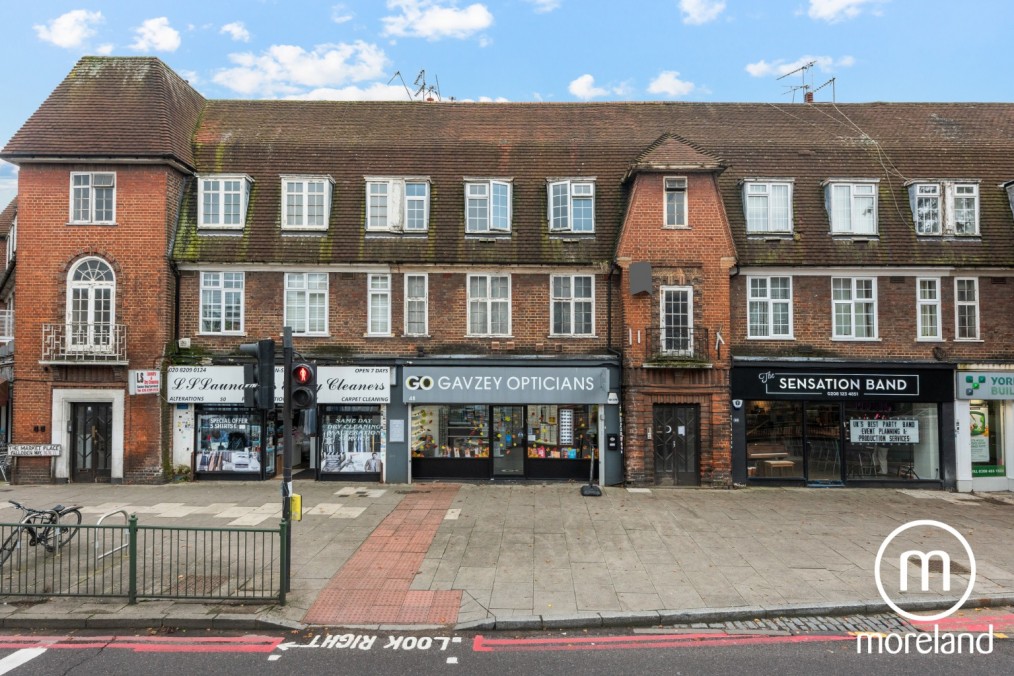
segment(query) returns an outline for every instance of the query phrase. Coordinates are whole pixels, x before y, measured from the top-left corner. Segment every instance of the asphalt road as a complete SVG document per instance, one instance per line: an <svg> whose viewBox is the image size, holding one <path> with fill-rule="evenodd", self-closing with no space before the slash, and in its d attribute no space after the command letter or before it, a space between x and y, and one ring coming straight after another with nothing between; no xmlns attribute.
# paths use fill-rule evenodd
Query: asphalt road
<svg viewBox="0 0 1014 676"><path fill-rule="evenodd" d="M293 633L225 634L218 632L141 633L136 635L71 632L64 634L0 634L0 674L34 675L159 674L211 675L398 674L428 675L467 674L544 674L548 676L600 676L626 673L679 675L736 673L793 675L886 673L919 676L1014 673L1014 640L995 640L990 655L870 655L857 653L855 637L836 635L791 636L768 634L737 636L686 631L680 633L619 631L464 634L401 633L339 630L346 633Z"/></svg>

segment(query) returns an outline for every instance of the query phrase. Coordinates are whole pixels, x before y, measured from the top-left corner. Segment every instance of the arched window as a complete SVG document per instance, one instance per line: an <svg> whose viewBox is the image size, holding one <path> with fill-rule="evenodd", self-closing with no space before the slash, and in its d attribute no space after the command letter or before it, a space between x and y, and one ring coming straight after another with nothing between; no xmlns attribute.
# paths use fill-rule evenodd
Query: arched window
<svg viewBox="0 0 1014 676"><path fill-rule="evenodd" d="M112 349L113 326L115 319L115 276L110 266L104 261L98 258L84 258L71 269L68 280L67 321L68 347L72 349Z"/></svg>

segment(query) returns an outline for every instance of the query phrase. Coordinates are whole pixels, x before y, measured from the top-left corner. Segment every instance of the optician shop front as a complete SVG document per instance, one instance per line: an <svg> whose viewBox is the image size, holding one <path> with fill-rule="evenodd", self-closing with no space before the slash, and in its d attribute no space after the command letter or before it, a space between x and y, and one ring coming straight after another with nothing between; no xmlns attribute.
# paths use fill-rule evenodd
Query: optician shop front
<svg viewBox="0 0 1014 676"><path fill-rule="evenodd" d="M734 365L732 372L734 477L751 483L778 482L804 482L809 485L926 485L954 487L955 479L953 369L950 365L920 364L914 365L823 362L752 362Z"/></svg>
<svg viewBox="0 0 1014 676"><path fill-rule="evenodd" d="M618 367L613 365L496 365L487 363L462 366L437 363L402 367L402 396L408 412L412 479L453 478L489 479L508 478L588 480L591 469L607 483L622 483L622 462L619 450Z"/></svg>
<svg viewBox="0 0 1014 676"><path fill-rule="evenodd" d="M173 410L173 464L190 466L195 478L234 479L266 479L275 475L281 462L282 436L283 370L277 367L275 373L275 409L268 411L247 407L244 402L244 368L236 365L171 366L167 374L167 399ZM322 366L317 367L318 409L294 415L295 465L305 462L318 480L384 481L387 445L386 420L391 388L391 368L382 366Z"/></svg>

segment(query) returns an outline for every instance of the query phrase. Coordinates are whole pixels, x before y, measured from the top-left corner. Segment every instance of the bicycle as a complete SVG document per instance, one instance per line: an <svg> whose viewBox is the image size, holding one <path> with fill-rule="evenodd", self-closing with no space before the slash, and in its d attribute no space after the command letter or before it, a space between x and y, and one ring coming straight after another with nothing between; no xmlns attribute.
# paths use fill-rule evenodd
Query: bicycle
<svg viewBox="0 0 1014 676"><path fill-rule="evenodd" d="M26 513L0 547L0 565L3 565L20 545L21 536L25 532L29 533L29 546L42 545L50 554L67 545L77 534L78 528L74 527L81 523L82 517L79 507L58 505L49 510L39 510L25 506L11 499L9 504ZM66 524L72 527L62 527Z"/></svg>

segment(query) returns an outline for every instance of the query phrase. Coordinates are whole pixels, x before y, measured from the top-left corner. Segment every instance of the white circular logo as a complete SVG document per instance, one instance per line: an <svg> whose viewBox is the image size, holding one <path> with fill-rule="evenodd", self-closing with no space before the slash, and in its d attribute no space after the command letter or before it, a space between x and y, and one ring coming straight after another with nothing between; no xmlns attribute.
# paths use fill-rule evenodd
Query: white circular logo
<svg viewBox="0 0 1014 676"><path fill-rule="evenodd" d="M976 575L976 562L970 546L966 539L953 527L935 520L916 520L901 525L889 534L879 548L875 562L875 580L879 593L891 609L906 619L919 622L928 622L940 620L952 614L963 605L971 595ZM881 573L882 559L887 548L896 536L909 529L922 526L940 529L955 537L962 545L968 557L969 565L969 577L967 587L960 599L947 610L931 615L920 615L908 612L900 608L889 596L884 589ZM949 556L945 552L935 551L927 553L918 551L911 551L903 553L900 562L902 581L901 591L906 591L907 565L909 555L914 555L919 559L924 590L927 584L929 559L935 554L940 555L945 565L943 570L945 591L949 590L950 566Z"/></svg>
<svg viewBox="0 0 1014 676"><path fill-rule="evenodd" d="M410 376L405 379L405 388L412 390L430 390L434 385L434 379L429 376Z"/></svg>

